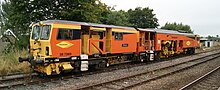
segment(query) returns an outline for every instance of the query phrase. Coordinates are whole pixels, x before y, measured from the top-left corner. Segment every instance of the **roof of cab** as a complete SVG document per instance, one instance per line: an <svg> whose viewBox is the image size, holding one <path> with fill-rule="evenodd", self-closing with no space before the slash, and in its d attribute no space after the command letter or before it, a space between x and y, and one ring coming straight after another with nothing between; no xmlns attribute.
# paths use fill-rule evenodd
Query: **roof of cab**
<svg viewBox="0 0 220 90"><path fill-rule="evenodd" d="M158 33L171 34L175 34L189 36L195 36L195 34L191 33L183 33L175 30L171 30L159 29L154 29L155 32Z"/></svg>
<svg viewBox="0 0 220 90"><path fill-rule="evenodd" d="M195 36L194 34L190 33L185 33L174 30L157 29L150 28L146 29L141 28L137 28L122 26L109 25L101 24L92 23L82 22L75 21L59 20L46 20L41 22L46 23L54 23L69 24L75 24L87 26L99 27L108 28L116 28L123 29L136 30L140 31L153 32L157 33L172 34L177 34L189 36Z"/></svg>
<svg viewBox="0 0 220 90"><path fill-rule="evenodd" d="M154 29L155 32L158 33L171 34L181 34L177 31L171 30L157 29Z"/></svg>
<svg viewBox="0 0 220 90"><path fill-rule="evenodd" d="M157 32L153 29L148 29L136 28L137 30L147 32Z"/></svg>
<svg viewBox="0 0 220 90"><path fill-rule="evenodd" d="M137 28L137 30L141 31L152 32L166 34L175 34L189 36L196 36L194 34L190 33L185 33L174 30L171 30L159 29L148 28L148 29Z"/></svg>
<svg viewBox="0 0 220 90"><path fill-rule="evenodd" d="M43 21L43 23L55 23L68 24L75 24L87 26L99 27L108 28L118 28L123 29L136 30L135 28L131 27L120 26L110 25L100 24L92 23L82 22L74 21L60 20L45 20L47 21Z"/></svg>

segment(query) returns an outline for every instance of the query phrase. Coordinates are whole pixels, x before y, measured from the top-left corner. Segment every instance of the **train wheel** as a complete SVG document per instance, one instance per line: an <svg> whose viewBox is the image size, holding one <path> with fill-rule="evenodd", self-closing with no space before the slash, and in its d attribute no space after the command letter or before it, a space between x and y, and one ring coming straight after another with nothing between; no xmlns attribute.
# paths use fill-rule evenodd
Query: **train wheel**
<svg viewBox="0 0 220 90"><path fill-rule="evenodd" d="M112 59L108 58L109 59L105 61L106 65L106 67L109 67L110 65L110 60Z"/></svg>
<svg viewBox="0 0 220 90"><path fill-rule="evenodd" d="M137 54L134 54L132 58L132 61L136 62L139 61L139 58Z"/></svg>
<svg viewBox="0 0 220 90"><path fill-rule="evenodd" d="M161 60L160 56L161 58L160 53L161 52L155 52L154 56L154 60L158 60L156 61Z"/></svg>
<svg viewBox="0 0 220 90"><path fill-rule="evenodd" d="M192 48L192 54L195 54L195 48Z"/></svg>
<svg viewBox="0 0 220 90"><path fill-rule="evenodd" d="M111 65L108 63L106 63L106 67L109 67Z"/></svg>
<svg viewBox="0 0 220 90"><path fill-rule="evenodd" d="M74 64L74 70L72 71L76 72L80 72L80 70L81 62L79 61L75 61Z"/></svg>
<svg viewBox="0 0 220 90"><path fill-rule="evenodd" d="M36 72L38 76L38 77L43 78L47 77L47 74L46 73Z"/></svg>
<svg viewBox="0 0 220 90"><path fill-rule="evenodd" d="M140 59L141 62L144 62L144 59Z"/></svg>
<svg viewBox="0 0 220 90"><path fill-rule="evenodd" d="M96 68L104 68L108 66L107 64L109 64L105 61L107 60L104 60L100 62L96 65L99 67Z"/></svg>
<svg viewBox="0 0 220 90"><path fill-rule="evenodd" d="M144 62L145 61L143 56L141 55L139 55L140 62Z"/></svg>
<svg viewBox="0 0 220 90"><path fill-rule="evenodd" d="M195 48L191 48L187 50L187 54L191 55L194 54L195 54Z"/></svg>

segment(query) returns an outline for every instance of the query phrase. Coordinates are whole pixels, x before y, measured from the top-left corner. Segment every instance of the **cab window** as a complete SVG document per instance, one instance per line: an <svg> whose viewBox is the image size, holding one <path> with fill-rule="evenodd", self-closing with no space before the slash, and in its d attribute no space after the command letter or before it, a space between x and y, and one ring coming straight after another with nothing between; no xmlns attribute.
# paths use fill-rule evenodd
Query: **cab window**
<svg viewBox="0 0 220 90"><path fill-rule="evenodd" d="M33 27L32 38L34 40L40 39L39 38L40 30L40 26L37 26L37 25Z"/></svg>
<svg viewBox="0 0 220 90"><path fill-rule="evenodd" d="M79 31L81 30L71 29L60 29L62 28L58 29L57 40L73 40L80 39L81 32Z"/></svg>
<svg viewBox="0 0 220 90"><path fill-rule="evenodd" d="M50 25L46 25L42 27L41 38L39 39L44 40L48 40L50 36L51 26Z"/></svg>

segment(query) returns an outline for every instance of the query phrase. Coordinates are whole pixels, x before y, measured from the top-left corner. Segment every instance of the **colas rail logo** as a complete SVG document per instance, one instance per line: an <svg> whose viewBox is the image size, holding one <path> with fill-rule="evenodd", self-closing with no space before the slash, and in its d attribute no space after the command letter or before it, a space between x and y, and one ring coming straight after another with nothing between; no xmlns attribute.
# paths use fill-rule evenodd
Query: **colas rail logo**
<svg viewBox="0 0 220 90"><path fill-rule="evenodd" d="M186 44L188 46L191 44L190 41L187 41Z"/></svg>
<svg viewBox="0 0 220 90"><path fill-rule="evenodd" d="M68 48L74 45L74 44L71 43L66 41L63 41L61 42L57 44L55 44L59 47L64 48Z"/></svg>

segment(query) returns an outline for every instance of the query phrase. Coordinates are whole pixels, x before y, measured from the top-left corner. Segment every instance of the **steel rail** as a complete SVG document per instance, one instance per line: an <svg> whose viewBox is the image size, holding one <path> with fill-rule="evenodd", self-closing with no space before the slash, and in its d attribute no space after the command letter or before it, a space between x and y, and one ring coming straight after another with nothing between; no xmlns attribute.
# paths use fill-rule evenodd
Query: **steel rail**
<svg viewBox="0 0 220 90"><path fill-rule="evenodd" d="M204 79L213 73L220 69L220 66L218 66L218 67L210 71L204 75L195 80L188 84L179 89L180 90L187 90L185 89L189 88L198 83L202 80Z"/></svg>
<svg viewBox="0 0 220 90"><path fill-rule="evenodd" d="M31 80L27 82L17 83L18 84L4 85L0 85L0 89L9 88L13 87L18 86L24 85L25 87L25 85L41 83L53 81L58 80L66 79L70 78L77 77L76 75L69 75L67 76L61 77L51 78L53 79L49 78L48 78L40 80ZM7 78L7 76L5 77L4 75L5 79L3 78L4 79L0 79L0 82L7 81L9 81L21 79L28 77L31 77L33 75L36 76L34 75L38 76L37 75L36 73L32 73L32 75L29 74L30 75L27 74L26 76L24 73L24 77L20 77L16 78L17 77L11 78ZM203 52L195 54L196 55L204 53L213 52L211 51L206 51L208 52ZM208 56L204 56L196 59L194 60L201 59L206 57ZM219 54L215 52L213 55ZM82 75L78 75L78 76L82 76L83 74ZM90 75L92 74L87 74ZM109 71L108 69L107 71ZM85 75L87 75L86 73ZM10 76L12 76L11 74Z"/></svg>
<svg viewBox="0 0 220 90"><path fill-rule="evenodd" d="M11 73L11 74L4 75L0 75L0 81L14 80L15 79L21 79L31 75L31 76L35 76L39 74L35 73L14 73L16 74ZM216 50L220 50L220 49L215 49L213 50L201 52L194 54L195 55L201 54L204 53L212 52ZM186 55L185 57L187 57ZM173 59L172 57L171 59ZM175 60L175 57L174 58ZM177 56L177 58L178 58L178 57ZM125 64L126 64L126 63L125 62ZM17 77L18 77L19 78L17 78Z"/></svg>
<svg viewBox="0 0 220 90"><path fill-rule="evenodd" d="M4 76L1 76L0 82L6 81L15 80L27 78L39 75L36 73L31 73L29 74L17 74Z"/></svg>
<svg viewBox="0 0 220 90"><path fill-rule="evenodd" d="M161 68L154 70L141 73L129 76L128 76L121 78L109 81L104 82L91 85L83 87L78 88L76 89L83 90L90 89L96 87L102 86L106 84L110 84L111 83L120 81L124 80L138 76L139 76L153 72L159 71L162 70L169 68L170 68L184 64L188 63L189 62L196 61L202 59L206 57L207 59L207 56L202 57L198 58L188 61L184 62L169 66L162 68ZM208 60L212 60L220 56L219 53L215 53L215 54L208 56L211 57L214 55L219 55L217 56L207 60L193 65L189 67L184 68L173 72L171 72L167 74L153 78L145 81L139 82L135 84L127 86L122 86L124 87L119 89L121 90L126 89L128 89L135 86L148 82L154 80L164 77L168 76L168 75L176 73L187 69L194 66L207 62Z"/></svg>
<svg viewBox="0 0 220 90"><path fill-rule="evenodd" d="M166 77L170 75L176 74L177 73L191 68L192 67L205 63L208 61L213 60L219 57L220 57L220 54L219 56L209 59L210 60L200 62L195 64L188 67L183 68L169 73L156 77L151 79L136 83L132 85L130 85L126 87L120 88L119 90L129 89L133 87L138 86L151 81L159 79Z"/></svg>

